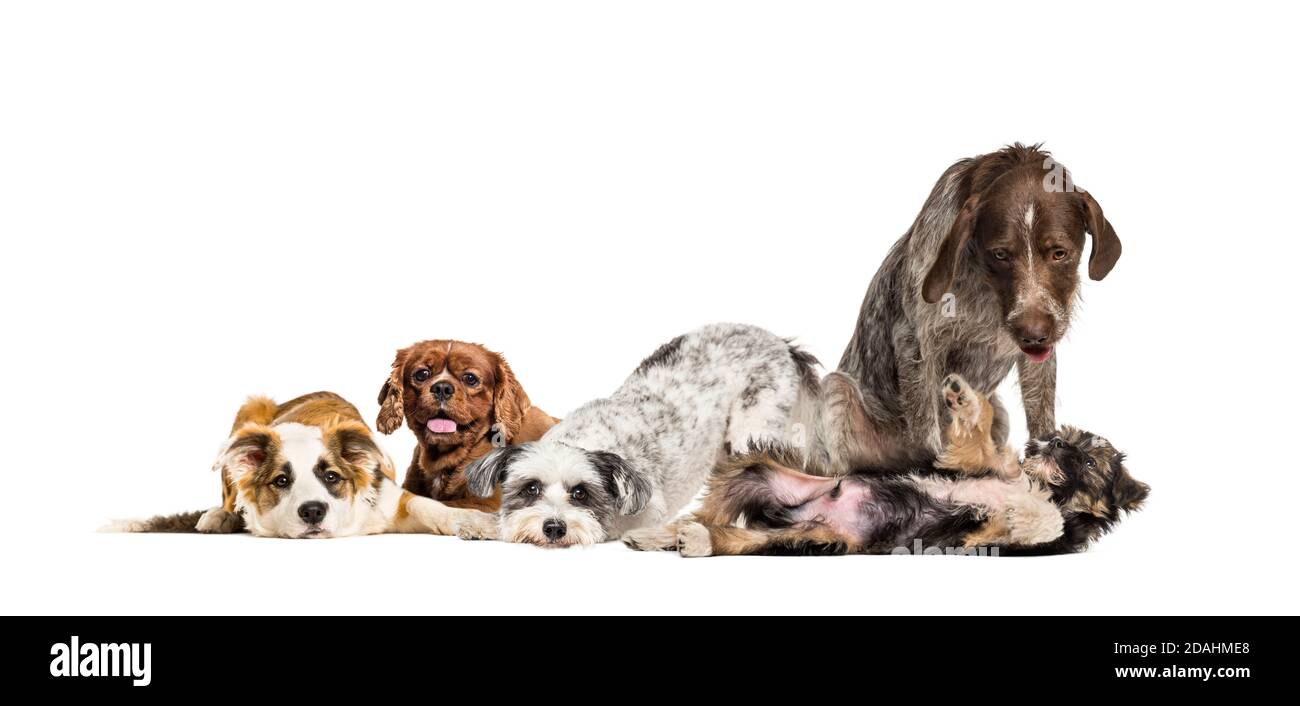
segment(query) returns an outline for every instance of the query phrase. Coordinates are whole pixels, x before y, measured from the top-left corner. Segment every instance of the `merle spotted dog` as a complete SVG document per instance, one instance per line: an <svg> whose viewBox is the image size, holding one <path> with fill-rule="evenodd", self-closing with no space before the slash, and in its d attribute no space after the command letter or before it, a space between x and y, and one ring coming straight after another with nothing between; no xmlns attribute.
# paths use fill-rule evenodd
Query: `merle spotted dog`
<svg viewBox="0 0 1300 706"><path fill-rule="evenodd" d="M502 486L501 538L553 548L618 539L636 528L657 528L671 520L698 492L717 461L729 451L743 452L760 443L791 443L800 419L816 408L816 361L784 339L756 327L716 323L675 339L651 355L610 397L592 401L575 410L537 441L493 451L466 470L471 491L485 495Z"/></svg>

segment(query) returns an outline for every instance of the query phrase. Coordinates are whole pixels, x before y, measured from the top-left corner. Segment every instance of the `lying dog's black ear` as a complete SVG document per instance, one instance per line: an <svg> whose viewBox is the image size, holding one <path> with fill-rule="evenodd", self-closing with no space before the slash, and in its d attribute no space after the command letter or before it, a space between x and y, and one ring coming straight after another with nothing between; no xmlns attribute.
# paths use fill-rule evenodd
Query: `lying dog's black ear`
<svg viewBox="0 0 1300 706"><path fill-rule="evenodd" d="M979 214L980 200L979 194L972 194L966 201L956 218L948 234L940 246L936 259L925 277L922 288L922 295L925 302L933 304L939 302L943 295L951 289L957 271L958 261L964 251L975 226Z"/></svg>
<svg viewBox="0 0 1300 706"><path fill-rule="evenodd" d="M1114 473L1113 494L1114 500L1119 509L1132 512L1140 508L1147 498L1150 492L1150 487L1132 477L1123 464L1123 456L1119 455L1111 462L1115 469Z"/></svg>
<svg viewBox="0 0 1300 706"><path fill-rule="evenodd" d="M1115 231L1106 218L1098 202L1087 192L1079 190L1086 229L1092 236L1092 245L1088 268L1089 278L1095 281L1100 281L1108 274L1120 258L1122 247Z"/></svg>
<svg viewBox="0 0 1300 706"><path fill-rule="evenodd" d="M465 471L467 486L470 491L480 497L491 497L497 486L507 478L510 465L525 449L528 445L523 444L496 448L470 464Z"/></svg>
<svg viewBox="0 0 1300 706"><path fill-rule="evenodd" d="M619 455L604 451L589 451L587 454L592 465L601 476L607 491L617 498L619 515L634 515L642 511L650 500L651 490L647 481L643 478Z"/></svg>

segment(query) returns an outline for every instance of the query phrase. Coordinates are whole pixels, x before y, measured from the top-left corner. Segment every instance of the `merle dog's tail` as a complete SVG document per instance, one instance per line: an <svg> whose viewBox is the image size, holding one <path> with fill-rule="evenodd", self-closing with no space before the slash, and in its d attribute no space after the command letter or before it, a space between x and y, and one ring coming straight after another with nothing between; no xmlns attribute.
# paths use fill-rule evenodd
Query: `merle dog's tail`
<svg viewBox="0 0 1300 706"><path fill-rule="evenodd" d="M103 532L150 533L196 533L198 521L206 511L195 511L140 520L120 520L111 522L99 530Z"/></svg>

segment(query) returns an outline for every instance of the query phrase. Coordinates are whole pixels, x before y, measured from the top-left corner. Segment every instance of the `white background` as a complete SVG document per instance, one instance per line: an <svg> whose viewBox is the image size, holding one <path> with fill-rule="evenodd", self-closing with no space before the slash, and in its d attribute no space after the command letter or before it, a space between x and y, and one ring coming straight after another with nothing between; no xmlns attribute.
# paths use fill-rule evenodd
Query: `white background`
<svg viewBox="0 0 1300 706"><path fill-rule="evenodd" d="M0 207L4 461L2 611L9 613L499 613L503 612L1296 613L1295 310L1296 16L1275 6L1106 3L935 4L712 2L416 3L258 2L6 3L0 14ZM505 353L536 404L556 415L613 390L639 360L668 338L714 320L751 322L797 339L832 367L840 358L870 276L949 164L1015 141L1043 142L1099 200L1124 243L1124 255L1105 282L1084 284L1084 304L1060 355L1059 420L1101 432L1129 453L1132 472L1155 488L1148 507L1085 555L1023 560L887 557L686 559L634 553L617 544L563 552L424 536L305 541L95 534L107 519L204 508L218 500L218 478L208 470L236 407L251 392L287 398L325 387L349 397L371 418L395 348L433 336L480 341ZM405 428L382 443L401 463L415 442ZM1014 440L1026 435L1017 408Z"/></svg>

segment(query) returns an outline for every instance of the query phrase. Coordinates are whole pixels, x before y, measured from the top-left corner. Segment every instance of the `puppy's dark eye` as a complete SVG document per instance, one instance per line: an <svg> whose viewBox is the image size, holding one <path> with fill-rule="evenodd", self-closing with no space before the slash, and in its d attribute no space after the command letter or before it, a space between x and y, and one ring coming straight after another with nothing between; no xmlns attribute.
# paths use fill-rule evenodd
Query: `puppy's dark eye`
<svg viewBox="0 0 1300 706"><path fill-rule="evenodd" d="M469 387L476 387L480 381L478 377L472 373L465 373L461 378L462 382Z"/></svg>
<svg viewBox="0 0 1300 706"><path fill-rule="evenodd" d="M335 472L331 471L326 473L324 477L324 481L328 484L332 485L337 483L341 480L341 476Z"/></svg>
<svg viewBox="0 0 1300 706"><path fill-rule="evenodd" d="M1097 464L1095 460L1091 458L1087 460L1087 467L1091 469L1095 469L1097 466Z"/></svg>
<svg viewBox="0 0 1300 706"><path fill-rule="evenodd" d="M431 370L422 368L418 370L414 373L413 378L416 382L426 382L431 376Z"/></svg>
<svg viewBox="0 0 1300 706"><path fill-rule="evenodd" d="M587 492L583 487L579 487L572 490L571 496L574 501L581 502L585 501L587 497Z"/></svg>
<svg viewBox="0 0 1300 706"><path fill-rule="evenodd" d="M290 480L289 476L285 475L280 475L272 480L272 485L278 488L285 488L290 484Z"/></svg>
<svg viewBox="0 0 1300 706"><path fill-rule="evenodd" d="M1053 250L1052 255L1053 260L1060 261L1065 259L1068 254L1066 250L1061 248Z"/></svg>
<svg viewBox="0 0 1300 706"><path fill-rule="evenodd" d="M540 494L540 485L534 482L529 484L524 491L531 496L536 496Z"/></svg>
<svg viewBox="0 0 1300 706"><path fill-rule="evenodd" d="M1052 447L1059 449L1064 449L1065 445L1062 439L1058 438L1054 438L1052 441Z"/></svg>

